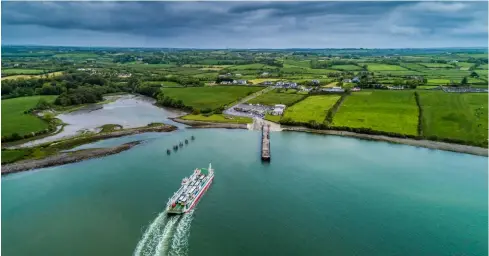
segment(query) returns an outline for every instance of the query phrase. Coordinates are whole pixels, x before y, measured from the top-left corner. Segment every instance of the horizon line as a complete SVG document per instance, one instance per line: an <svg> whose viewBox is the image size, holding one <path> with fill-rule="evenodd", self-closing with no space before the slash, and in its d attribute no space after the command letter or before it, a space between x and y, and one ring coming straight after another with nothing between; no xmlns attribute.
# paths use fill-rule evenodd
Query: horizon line
<svg viewBox="0 0 489 256"><path fill-rule="evenodd" d="M214 48L183 47L167 47L163 46L159 47L139 46L92 46L70 45L48 45L26 44L1 44L1 47L16 47L20 46L37 47L46 47L87 48L112 48L129 49L133 48L140 49L177 49L200 50L293 50L297 49L316 50L343 50L347 49L362 50L389 50L412 49L484 49L488 50L488 46L458 46L436 47L377 47L373 48L367 47L348 47L344 48L336 47L316 48L310 47L299 47L277 48L242 48L236 47Z"/></svg>

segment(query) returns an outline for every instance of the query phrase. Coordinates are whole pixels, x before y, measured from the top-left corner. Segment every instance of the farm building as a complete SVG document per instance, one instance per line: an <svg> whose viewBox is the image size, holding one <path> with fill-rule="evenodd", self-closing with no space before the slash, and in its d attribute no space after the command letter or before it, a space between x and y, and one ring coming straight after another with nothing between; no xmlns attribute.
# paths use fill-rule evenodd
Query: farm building
<svg viewBox="0 0 489 256"><path fill-rule="evenodd" d="M358 87L354 87L350 90L356 92L354 91L359 91L362 89Z"/></svg>
<svg viewBox="0 0 489 256"><path fill-rule="evenodd" d="M360 79L358 77L354 77L351 81L351 82L356 83L360 82Z"/></svg>
<svg viewBox="0 0 489 256"><path fill-rule="evenodd" d="M350 83L353 81L350 79L343 79L342 82L345 83Z"/></svg>
<svg viewBox="0 0 489 256"><path fill-rule="evenodd" d="M282 104L279 104L275 105L274 109L273 109L271 114L274 115L282 115L286 107L286 106Z"/></svg>
<svg viewBox="0 0 489 256"><path fill-rule="evenodd" d="M313 84L317 85L321 82L320 81L315 79L311 81Z"/></svg>
<svg viewBox="0 0 489 256"><path fill-rule="evenodd" d="M265 81L261 84L266 85L273 85L273 82L271 81Z"/></svg>
<svg viewBox="0 0 489 256"><path fill-rule="evenodd" d="M263 77L265 77L269 75L269 73L268 72L264 72L260 75Z"/></svg>

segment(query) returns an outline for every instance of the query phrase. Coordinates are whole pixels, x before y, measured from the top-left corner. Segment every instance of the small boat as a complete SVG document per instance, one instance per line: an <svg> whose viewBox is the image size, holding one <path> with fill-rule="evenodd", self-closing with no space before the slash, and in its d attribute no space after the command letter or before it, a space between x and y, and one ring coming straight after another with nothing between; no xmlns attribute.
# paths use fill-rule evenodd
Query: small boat
<svg viewBox="0 0 489 256"><path fill-rule="evenodd" d="M180 147L183 147L183 143L181 141L179 144Z"/></svg>
<svg viewBox="0 0 489 256"><path fill-rule="evenodd" d="M173 148L174 150L178 150L178 145L174 145Z"/></svg>
<svg viewBox="0 0 489 256"><path fill-rule="evenodd" d="M167 153L168 155L171 154L171 150L169 149L167 149Z"/></svg>
<svg viewBox="0 0 489 256"><path fill-rule="evenodd" d="M196 139L195 138L192 134L191 139L192 140Z"/></svg>
<svg viewBox="0 0 489 256"><path fill-rule="evenodd" d="M185 140L185 144L188 144L188 140L186 138Z"/></svg>

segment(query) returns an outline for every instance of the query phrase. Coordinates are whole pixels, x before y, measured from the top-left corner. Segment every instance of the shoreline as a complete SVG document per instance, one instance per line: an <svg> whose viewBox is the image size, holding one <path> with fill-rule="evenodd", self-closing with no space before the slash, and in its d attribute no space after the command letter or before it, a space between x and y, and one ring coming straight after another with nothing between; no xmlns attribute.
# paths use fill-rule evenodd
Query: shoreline
<svg viewBox="0 0 489 256"><path fill-rule="evenodd" d="M288 131L303 132L321 134L340 136L349 137L353 137L359 139L381 141L389 142L391 143L402 144L419 147L462 153L488 157L489 153L487 148L458 144L443 142L427 140L419 140L404 138L391 137L383 135L375 135L358 133L345 131L333 130L318 130L302 127L291 127L287 126L283 127L283 131Z"/></svg>
<svg viewBox="0 0 489 256"><path fill-rule="evenodd" d="M58 140L35 145L22 147L21 145L15 146L10 146L4 147L1 149L14 149L31 148L47 146L54 145L60 143L67 142L71 141L76 142L79 140L86 140L83 144L94 142L100 140L119 137L149 132L170 132L178 129L176 126L163 124L164 125L152 126L146 126L133 128L129 128L105 133L100 133L84 135L74 136L75 137L62 138Z"/></svg>
<svg viewBox="0 0 489 256"><path fill-rule="evenodd" d="M119 153L130 149L137 145L141 144L143 141L135 141L127 143L117 146L108 148L104 148L84 149L76 151L70 152L60 153L41 159L32 159L24 160L10 164L2 165L1 174L2 176L14 173L43 168L48 167L57 166L66 164L78 162L90 159L103 157Z"/></svg>

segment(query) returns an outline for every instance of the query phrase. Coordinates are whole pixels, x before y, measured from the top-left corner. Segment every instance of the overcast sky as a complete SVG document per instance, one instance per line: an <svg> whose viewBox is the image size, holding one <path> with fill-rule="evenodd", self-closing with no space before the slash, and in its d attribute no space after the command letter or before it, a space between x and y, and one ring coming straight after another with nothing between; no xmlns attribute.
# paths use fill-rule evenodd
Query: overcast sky
<svg viewBox="0 0 489 256"><path fill-rule="evenodd" d="M2 44L56 45L75 46L159 47L196 48L337 48L464 47L487 47L488 31L488 2L284 2L8 2L2 1Z"/></svg>

